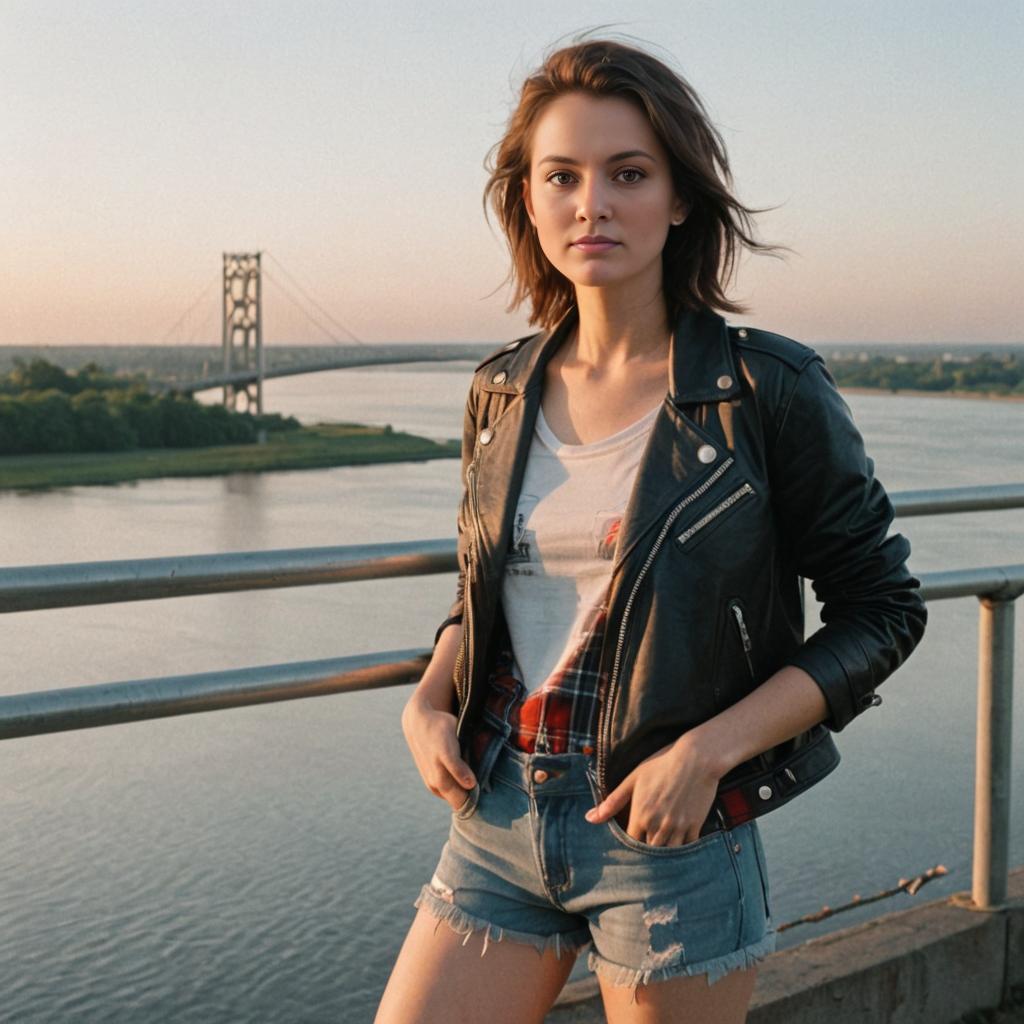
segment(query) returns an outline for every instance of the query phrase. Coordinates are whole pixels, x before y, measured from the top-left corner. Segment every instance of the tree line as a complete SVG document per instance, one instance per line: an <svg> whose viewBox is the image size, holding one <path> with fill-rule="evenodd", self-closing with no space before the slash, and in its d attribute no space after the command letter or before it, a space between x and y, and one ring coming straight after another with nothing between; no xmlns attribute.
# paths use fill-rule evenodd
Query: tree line
<svg viewBox="0 0 1024 1024"><path fill-rule="evenodd" d="M1024 394L1024 364L1013 353L999 359L985 352L967 361L947 361L939 357L932 360L910 360L876 356L866 359L830 360L829 367L839 386L856 386L893 390L908 389L934 391L974 391L997 394Z"/></svg>
<svg viewBox="0 0 1024 1024"><path fill-rule="evenodd" d="M16 359L14 368L0 379L0 455L84 452L109 452L145 448L184 448L214 445L256 443L259 431L299 429L296 418L270 414L235 413L220 405L203 405L192 398L172 393L153 394L143 373L114 377L92 361L73 374L43 358Z"/></svg>

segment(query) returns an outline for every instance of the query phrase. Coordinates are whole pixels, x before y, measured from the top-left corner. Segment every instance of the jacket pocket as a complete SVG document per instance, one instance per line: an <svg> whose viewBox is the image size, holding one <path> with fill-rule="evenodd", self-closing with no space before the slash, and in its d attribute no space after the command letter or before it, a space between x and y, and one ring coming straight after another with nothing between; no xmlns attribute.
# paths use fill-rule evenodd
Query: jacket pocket
<svg viewBox="0 0 1024 1024"><path fill-rule="evenodd" d="M675 537L675 547L690 550L703 540L730 515L746 501L755 494L753 486L745 480L741 485L714 506L691 523Z"/></svg>
<svg viewBox="0 0 1024 1024"><path fill-rule="evenodd" d="M729 698L727 703L733 703L739 688L736 672L745 670L752 684L756 682L755 660L745 607L741 598L734 597L727 600L720 606L716 626L712 680L714 708L715 714L723 710L723 689Z"/></svg>
<svg viewBox="0 0 1024 1024"><path fill-rule="evenodd" d="M754 666L753 647L748 628L746 615L742 601L738 598L733 598L727 602L727 612L729 619L729 626L741 647L752 684L756 682L756 674Z"/></svg>

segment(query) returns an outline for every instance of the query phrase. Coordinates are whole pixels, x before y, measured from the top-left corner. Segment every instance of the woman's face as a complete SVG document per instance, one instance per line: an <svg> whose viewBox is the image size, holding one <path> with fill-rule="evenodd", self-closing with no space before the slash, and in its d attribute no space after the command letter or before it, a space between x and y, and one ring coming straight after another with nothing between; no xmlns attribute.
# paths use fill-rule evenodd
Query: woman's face
<svg viewBox="0 0 1024 1024"><path fill-rule="evenodd" d="M598 97L576 92L550 100L534 125L529 176L523 181L524 201L544 253L557 270L579 287L637 286L659 290L662 282L661 254L671 224L681 222L687 210L674 193L668 156L644 114L630 102L617 97ZM587 245L576 241L584 235L601 235L612 242Z"/></svg>

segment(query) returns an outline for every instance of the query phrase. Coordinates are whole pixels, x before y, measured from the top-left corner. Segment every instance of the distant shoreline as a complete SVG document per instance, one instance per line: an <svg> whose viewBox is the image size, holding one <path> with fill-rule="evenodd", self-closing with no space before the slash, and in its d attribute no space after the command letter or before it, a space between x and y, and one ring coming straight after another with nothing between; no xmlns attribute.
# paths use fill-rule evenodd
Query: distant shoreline
<svg viewBox="0 0 1024 1024"><path fill-rule="evenodd" d="M966 390L942 390L877 388L862 386L846 386L842 384L838 385L840 392L855 394L892 396L903 395L914 397L943 397L998 401L1024 402L1024 394L1006 394L995 392L986 392Z"/></svg>
<svg viewBox="0 0 1024 1024"><path fill-rule="evenodd" d="M84 485L113 485L145 479L176 477L221 476L233 473L295 470L460 457L461 440L441 442L385 428L349 423L331 424L321 423L295 430L270 433L265 444L243 444L171 449L154 448L102 453L65 453L0 456L0 492L36 490Z"/></svg>

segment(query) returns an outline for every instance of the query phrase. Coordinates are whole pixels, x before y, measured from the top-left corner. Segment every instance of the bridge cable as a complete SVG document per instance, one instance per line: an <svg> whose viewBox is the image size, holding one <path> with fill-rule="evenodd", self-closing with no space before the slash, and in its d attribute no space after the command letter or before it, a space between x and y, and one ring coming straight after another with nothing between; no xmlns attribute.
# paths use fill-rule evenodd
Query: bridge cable
<svg viewBox="0 0 1024 1024"><path fill-rule="evenodd" d="M331 323L346 334L357 344L362 345L367 344L339 321L314 298L308 292L272 253L267 250L262 250L263 255L268 256L275 264L281 272L287 276L293 285L306 300L312 305Z"/></svg>
<svg viewBox="0 0 1024 1024"><path fill-rule="evenodd" d="M209 283L192 303L181 315L178 319L165 334L161 340L161 344L167 344L174 333L207 296L212 289L221 282L219 276Z"/></svg>
<svg viewBox="0 0 1024 1024"><path fill-rule="evenodd" d="M316 327L321 331L333 342L338 345L347 344L339 338L313 316L299 300L294 297L284 285L280 282L264 267L262 271L264 278L276 286L284 297L291 303Z"/></svg>

